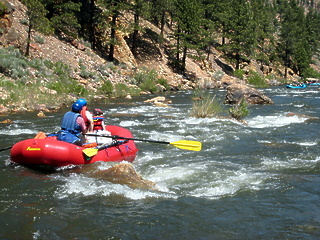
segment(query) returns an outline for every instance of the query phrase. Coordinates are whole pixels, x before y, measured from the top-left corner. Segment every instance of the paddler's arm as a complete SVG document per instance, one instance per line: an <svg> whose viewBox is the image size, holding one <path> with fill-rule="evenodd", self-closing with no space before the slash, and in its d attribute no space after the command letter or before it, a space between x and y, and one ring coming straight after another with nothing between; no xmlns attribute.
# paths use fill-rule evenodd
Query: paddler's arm
<svg viewBox="0 0 320 240"><path fill-rule="evenodd" d="M77 119L77 123L80 125L81 131L82 134L86 134L87 133L87 129L83 118L82 117L78 117Z"/></svg>

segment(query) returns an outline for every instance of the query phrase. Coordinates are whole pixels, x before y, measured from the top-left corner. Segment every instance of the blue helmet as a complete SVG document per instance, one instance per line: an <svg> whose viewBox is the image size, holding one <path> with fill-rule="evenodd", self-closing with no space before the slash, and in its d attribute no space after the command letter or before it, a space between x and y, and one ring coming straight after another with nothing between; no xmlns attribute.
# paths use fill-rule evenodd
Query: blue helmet
<svg viewBox="0 0 320 240"><path fill-rule="evenodd" d="M76 102L74 103L73 103L72 107L72 111L78 113L81 111L82 107L82 105Z"/></svg>
<svg viewBox="0 0 320 240"><path fill-rule="evenodd" d="M87 105L87 101L85 99L81 98L77 100L76 103L80 104L82 107Z"/></svg>

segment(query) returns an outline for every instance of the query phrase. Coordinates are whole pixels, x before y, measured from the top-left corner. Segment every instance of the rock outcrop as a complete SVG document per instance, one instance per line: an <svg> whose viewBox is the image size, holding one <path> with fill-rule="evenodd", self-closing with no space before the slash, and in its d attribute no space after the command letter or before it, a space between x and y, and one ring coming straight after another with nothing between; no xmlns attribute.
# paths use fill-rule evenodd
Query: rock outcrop
<svg viewBox="0 0 320 240"><path fill-rule="evenodd" d="M254 88L241 84L233 84L227 87L227 92L225 102L227 104L237 104L244 98L248 104L274 104L274 102L262 92Z"/></svg>

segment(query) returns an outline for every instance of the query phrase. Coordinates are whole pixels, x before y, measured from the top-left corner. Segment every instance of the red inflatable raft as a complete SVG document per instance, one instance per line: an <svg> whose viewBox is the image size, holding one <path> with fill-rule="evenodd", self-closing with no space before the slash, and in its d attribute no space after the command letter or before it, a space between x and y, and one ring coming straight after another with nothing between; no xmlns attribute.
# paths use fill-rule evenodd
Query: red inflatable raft
<svg viewBox="0 0 320 240"><path fill-rule="evenodd" d="M19 142L14 145L11 150L11 161L19 164L31 166L45 166L60 167L70 165L76 165L89 164L100 161L109 162L118 162L125 161L132 162L135 158L138 150L133 140L126 140L120 139L121 141L114 145L107 146L103 149L98 151L93 157L89 157L82 151L87 148L57 140L56 137L49 136L43 139L27 139ZM130 131L122 127L111 125L106 126L107 131L111 132L111 135L115 135L127 138L131 138L133 137Z"/></svg>

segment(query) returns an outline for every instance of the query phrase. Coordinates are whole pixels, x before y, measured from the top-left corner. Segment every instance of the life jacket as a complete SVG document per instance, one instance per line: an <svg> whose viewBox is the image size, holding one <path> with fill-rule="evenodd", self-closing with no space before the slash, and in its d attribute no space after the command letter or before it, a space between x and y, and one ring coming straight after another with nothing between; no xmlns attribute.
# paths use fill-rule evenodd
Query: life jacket
<svg viewBox="0 0 320 240"><path fill-rule="evenodd" d="M87 106L83 106L81 111L80 112L81 115L84 120L85 124L87 128L88 129L90 125L90 123L87 117L86 112L88 110Z"/></svg>
<svg viewBox="0 0 320 240"><path fill-rule="evenodd" d="M79 113L75 113L70 111L64 115L61 126L61 130L64 130L69 132L73 134L77 134L81 132L81 128L77 121L76 121L78 117L82 117L81 116Z"/></svg>
<svg viewBox="0 0 320 240"><path fill-rule="evenodd" d="M80 138L81 132L81 127L77 122L77 118L82 116L78 113L75 113L70 111L65 114L63 118L61 126L61 130L58 133L57 139L61 141L62 141L75 144L80 146L83 144L83 140Z"/></svg>
<svg viewBox="0 0 320 240"><path fill-rule="evenodd" d="M93 124L94 122L93 130L104 130L102 126L102 121L103 123L104 117L102 116L93 116Z"/></svg>

